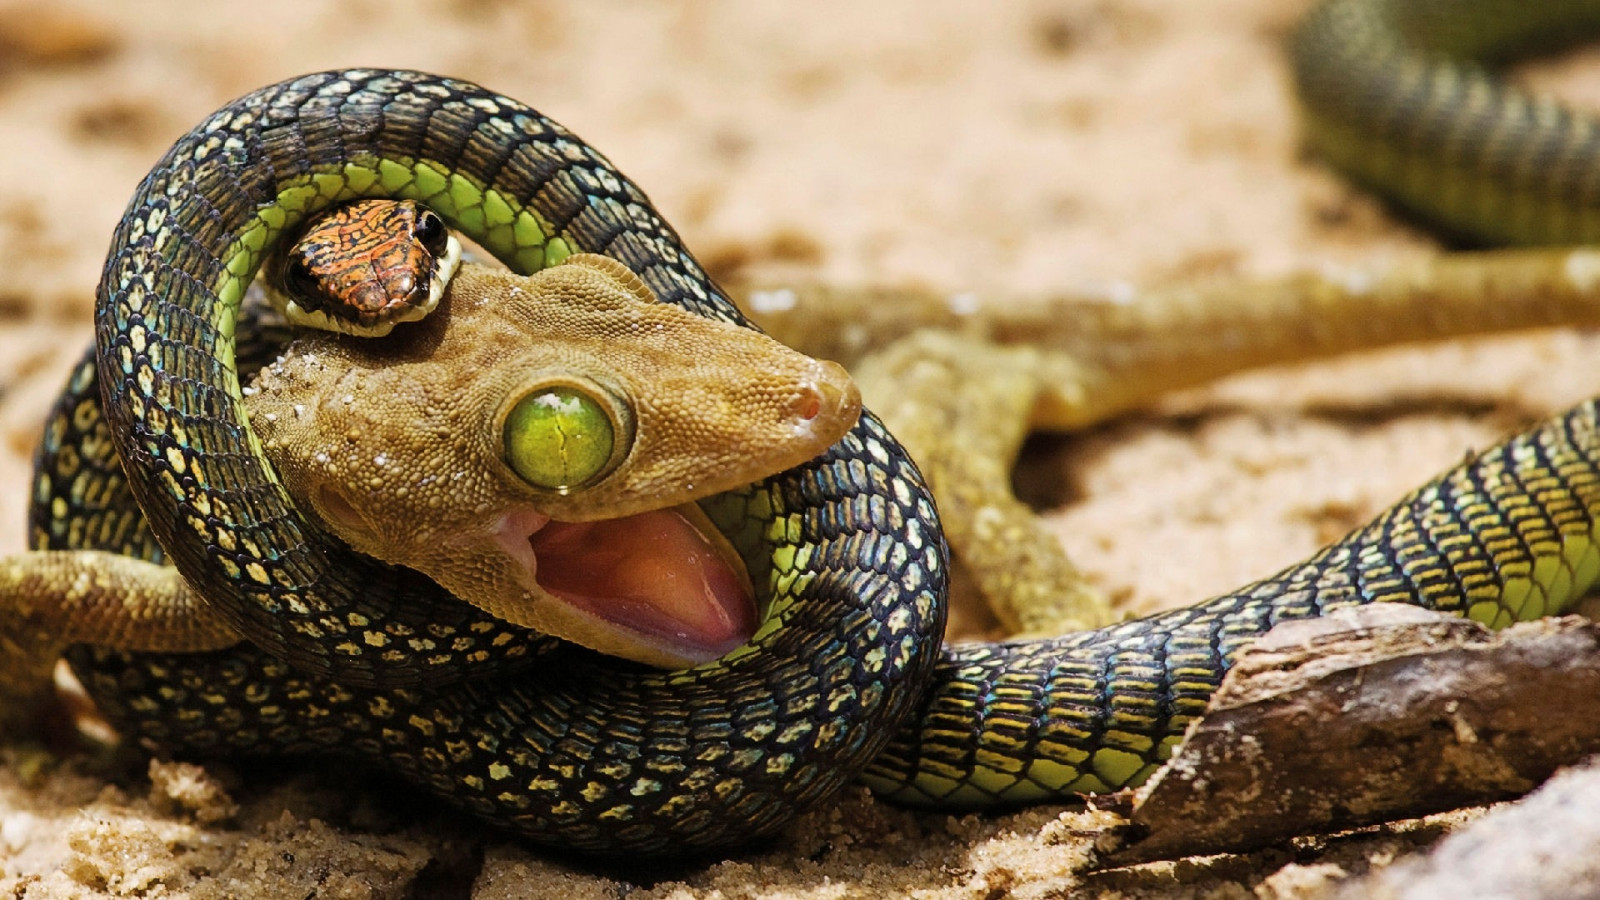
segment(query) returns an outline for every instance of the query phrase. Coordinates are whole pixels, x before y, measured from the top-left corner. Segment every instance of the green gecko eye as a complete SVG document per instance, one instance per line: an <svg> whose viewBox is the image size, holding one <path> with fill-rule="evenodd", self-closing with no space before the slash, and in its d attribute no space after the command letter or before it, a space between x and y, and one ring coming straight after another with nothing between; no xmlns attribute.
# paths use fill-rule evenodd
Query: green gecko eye
<svg viewBox="0 0 1600 900"><path fill-rule="evenodd" d="M611 470L624 454L619 452L618 427L606 404L585 388L562 384L542 386L528 392L514 403L504 420L503 437L505 459L516 474L533 486L563 493L590 483Z"/></svg>

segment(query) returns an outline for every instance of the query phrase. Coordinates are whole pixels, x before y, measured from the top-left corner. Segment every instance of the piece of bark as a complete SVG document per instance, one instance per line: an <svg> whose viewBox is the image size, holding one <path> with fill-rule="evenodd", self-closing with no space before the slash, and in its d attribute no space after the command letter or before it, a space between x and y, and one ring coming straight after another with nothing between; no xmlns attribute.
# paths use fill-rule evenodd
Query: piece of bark
<svg viewBox="0 0 1600 900"><path fill-rule="evenodd" d="M1461 900L1492 897L1498 900L1558 900L1600 896L1600 777L1600 762L1593 761L1559 773L1527 798L1493 811L1443 840L1427 856L1405 860L1341 888L1338 900Z"/></svg>
<svg viewBox="0 0 1600 900"><path fill-rule="evenodd" d="M1255 849L1301 834L1332 832L1521 796L1563 766L1600 751L1600 626L1584 618L1544 619L1491 633L1472 622L1405 607L1382 604L1275 628L1242 656L1173 758L1134 796L1129 826L1106 833L1097 843L1102 867Z"/></svg>

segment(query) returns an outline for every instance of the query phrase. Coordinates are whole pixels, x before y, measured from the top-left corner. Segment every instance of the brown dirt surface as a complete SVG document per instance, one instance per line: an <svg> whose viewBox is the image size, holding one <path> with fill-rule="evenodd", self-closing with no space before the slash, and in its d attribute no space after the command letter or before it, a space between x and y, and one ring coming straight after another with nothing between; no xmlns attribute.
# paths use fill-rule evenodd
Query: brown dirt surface
<svg viewBox="0 0 1600 900"><path fill-rule="evenodd" d="M590 140L642 185L718 274L768 279L794 273L841 283L918 283L990 297L1051 287L1089 289L1392 259L1433 247L1298 151L1280 44L1305 0L1094 0L977 5L946 0L749 4L726 0L560 3L543 0L281 0L275 3L0 2L0 144L12 175L0 195L0 233L7 273L0 290L0 541L21 549L30 455L48 404L85 342L102 252L132 188L171 141L218 105L252 88L305 71L359 64L419 68L472 79L532 103ZM1002 816L952 816L896 810L854 791L804 819L766 851L663 872L574 866L519 846L363 772L328 764L201 768L49 757L14 745L0 768L0 897L968 897L1301 898L1412 852L1450 827L1446 820L1258 853L1085 877L1072 874L1105 815L1080 808L1040 808ZM1194 602L1294 561L1373 514L1430 475L1531 418L1597 392L1593 335L1556 331L1376 354L1241 377L1069 439L1039 441L1027 460L1028 481L1076 560L1130 611ZM1569 87L1596 64L1583 56L1539 68L1535 81Z"/></svg>

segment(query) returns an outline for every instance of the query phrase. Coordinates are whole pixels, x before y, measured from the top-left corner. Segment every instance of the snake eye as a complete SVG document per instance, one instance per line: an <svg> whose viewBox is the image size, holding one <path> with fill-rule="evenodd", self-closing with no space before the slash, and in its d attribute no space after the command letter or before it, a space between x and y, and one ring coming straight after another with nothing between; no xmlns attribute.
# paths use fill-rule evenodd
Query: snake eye
<svg viewBox="0 0 1600 900"><path fill-rule="evenodd" d="M443 221L440 216L430 210L424 208L420 210L414 232L415 236L429 252L435 256L443 255L446 246L447 232Z"/></svg>
<svg viewBox="0 0 1600 900"><path fill-rule="evenodd" d="M316 276L312 274L303 257L297 254L290 256L284 267L282 280L284 289L294 296L302 305L315 304L321 295L321 285Z"/></svg>
<svg viewBox="0 0 1600 900"><path fill-rule="evenodd" d="M538 387L518 398L504 419L503 438L505 459L518 476L535 487L564 493L597 480L616 466L627 449L618 438L619 427L607 405L583 388L565 384Z"/></svg>

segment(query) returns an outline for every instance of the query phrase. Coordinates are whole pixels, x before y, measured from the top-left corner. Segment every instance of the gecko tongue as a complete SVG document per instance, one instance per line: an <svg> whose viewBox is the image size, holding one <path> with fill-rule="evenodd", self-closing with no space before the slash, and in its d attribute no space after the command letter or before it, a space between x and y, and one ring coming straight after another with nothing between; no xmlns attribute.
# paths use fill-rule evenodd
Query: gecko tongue
<svg viewBox="0 0 1600 900"><path fill-rule="evenodd" d="M696 505L692 504L610 520L581 523L550 522L527 539L538 561L536 579L540 587L588 613L642 637L691 665L713 660L748 640L757 627L753 592L741 561Z"/></svg>

